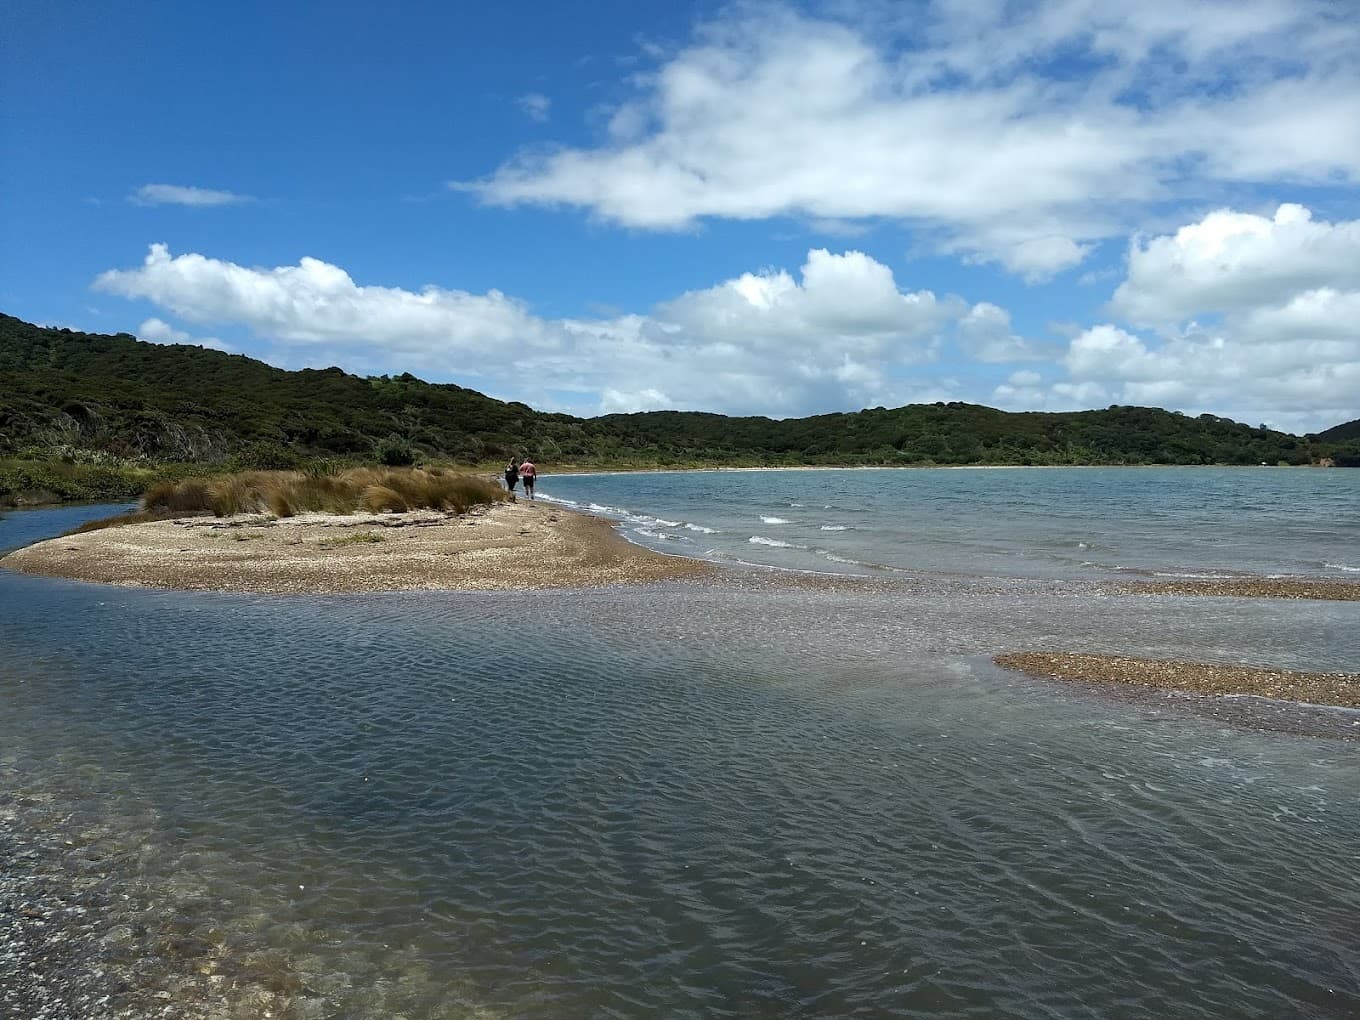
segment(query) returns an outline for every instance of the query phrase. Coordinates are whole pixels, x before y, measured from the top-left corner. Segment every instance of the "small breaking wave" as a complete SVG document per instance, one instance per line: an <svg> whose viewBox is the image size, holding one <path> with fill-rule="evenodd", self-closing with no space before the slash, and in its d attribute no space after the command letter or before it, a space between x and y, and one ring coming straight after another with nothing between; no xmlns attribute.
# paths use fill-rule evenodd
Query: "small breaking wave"
<svg viewBox="0 0 1360 1020"><path fill-rule="evenodd" d="M749 538L748 542L752 544L762 545L777 548L804 549L808 547L801 545L756 535Z"/></svg>
<svg viewBox="0 0 1360 1020"><path fill-rule="evenodd" d="M774 525L781 525L793 523L788 519L775 516L768 516L762 515L760 519L762 523Z"/></svg>
<svg viewBox="0 0 1360 1020"><path fill-rule="evenodd" d="M850 530L849 526L839 525L822 525L820 528L821 531L830 532L840 532Z"/></svg>
<svg viewBox="0 0 1360 1020"><path fill-rule="evenodd" d="M712 528L688 522L682 526L688 530L703 534L713 534L717 533L717 529Z"/></svg>
<svg viewBox="0 0 1360 1020"><path fill-rule="evenodd" d="M630 520L644 525L671 528L680 527L682 522L666 520L662 518L644 515L638 515L634 516L630 515Z"/></svg>
<svg viewBox="0 0 1360 1020"><path fill-rule="evenodd" d="M1327 562L1323 564L1326 568L1339 570L1353 573L1360 572L1360 566L1353 566L1348 564Z"/></svg>
<svg viewBox="0 0 1360 1020"><path fill-rule="evenodd" d="M643 527L633 529L634 534L644 537L662 541L675 541L688 543L693 540L685 536L674 534Z"/></svg>

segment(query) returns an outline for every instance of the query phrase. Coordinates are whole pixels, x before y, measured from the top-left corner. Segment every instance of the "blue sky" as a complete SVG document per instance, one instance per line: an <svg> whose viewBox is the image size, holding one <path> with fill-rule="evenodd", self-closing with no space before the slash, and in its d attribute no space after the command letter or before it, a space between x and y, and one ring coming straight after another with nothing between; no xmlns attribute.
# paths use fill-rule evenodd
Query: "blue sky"
<svg viewBox="0 0 1360 1020"><path fill-rule="evenodd" d="M689 4L78 4L16 0L0 37L0 309L35 322L225 348L290 368L336 364L356 373L411 373L577 414L670 407L785 416L927 400L965 400L1018 410L1150 404L1308 432L1360 416L1360 15L1350 2L1142 3L1133 11L1092 0Z"/></svg>

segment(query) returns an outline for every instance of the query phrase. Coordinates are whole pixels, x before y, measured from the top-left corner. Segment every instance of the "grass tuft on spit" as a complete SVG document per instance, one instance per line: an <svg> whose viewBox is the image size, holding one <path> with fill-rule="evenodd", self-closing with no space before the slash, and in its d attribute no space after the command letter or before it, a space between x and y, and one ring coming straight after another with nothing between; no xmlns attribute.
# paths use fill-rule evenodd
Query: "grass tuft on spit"
<svg viewBox="0 0 1360 1020"><path fill-rule="evenodd" d="M506 493L489 480L466 475L422 470L360 467L331 475L294 471L254 471L160 483L146 491L141 512L160 516L203 513L224 517L245 513L269 513L281 518L307 512L350 514L364 510L371 512L399 512L423 508L462 513L473 507L505 501Z"/></svg>

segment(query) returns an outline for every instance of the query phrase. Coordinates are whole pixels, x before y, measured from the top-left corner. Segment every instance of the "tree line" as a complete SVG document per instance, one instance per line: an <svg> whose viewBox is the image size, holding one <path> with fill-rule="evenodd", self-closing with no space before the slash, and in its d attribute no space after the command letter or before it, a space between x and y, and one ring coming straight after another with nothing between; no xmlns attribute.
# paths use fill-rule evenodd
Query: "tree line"
<svg viewBox="0 0 1360 1020"><path fill-rule="evenodd" d="M455 384L430 384L410 375L359 377L337 369L286 371L247 357L192 346L146 344L127 334L105 335L46 328L0 314L0 458L21 462L61 461L96 465L167 463L240 467L293 467L318 458L398 464L430 459L481 465L528 453L553 464L591 466L1046 464L1305 464L1327 459L1360 466L1360 421L1304 438L1207 414L1194 417L1157 408L1126 406L1079 412L1008 412L961 402L912 405L782 420L669 411L582 418L537 411L522 403L501 401Z"/></svg>

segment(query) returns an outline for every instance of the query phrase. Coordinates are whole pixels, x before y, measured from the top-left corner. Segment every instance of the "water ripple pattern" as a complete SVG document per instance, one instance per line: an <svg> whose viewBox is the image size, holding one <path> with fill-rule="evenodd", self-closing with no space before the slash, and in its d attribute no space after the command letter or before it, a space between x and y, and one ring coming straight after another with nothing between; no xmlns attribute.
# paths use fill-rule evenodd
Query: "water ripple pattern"
<svg viewBox="0 0 1360 1020"><path fill-rule="evenodd" d="M1133 652L1289 658L1314 669L1351 658L1352 605L1218 601L1210 612L1168 612L1175 600L747 593L714 587L476 595L413 593L361 597L273 598L127 590L0 573L0 766L29 801L56 798L129 866L123 885L139 913L108 944L106 965L117 967L136 926L177 931L174 942L285 1016L746 1017L750 1016L1155 1017L1351 1016L1360 1012L1354 918L1359 915L1360 766L1356 745L1250 733L1083 697L996 671L987 657L1018 640Z"/></svg>

